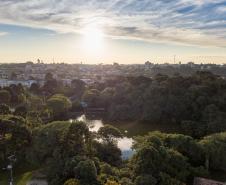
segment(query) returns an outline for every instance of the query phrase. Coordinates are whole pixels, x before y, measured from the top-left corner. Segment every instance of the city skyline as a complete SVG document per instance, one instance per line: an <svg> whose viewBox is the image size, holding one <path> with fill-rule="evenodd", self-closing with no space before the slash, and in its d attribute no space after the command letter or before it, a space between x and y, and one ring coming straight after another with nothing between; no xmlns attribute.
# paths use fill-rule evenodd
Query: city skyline
<svg viewBox="0 0 226 185"><path fill-rule="evenodd" d="M82 1L65 0L61 1L56 0L44 1L5 0L0 2L0 58L1 62L19 62L32 60L33 61L39 58L46 62L67 62L71 63L75 62L92 63L110 63L115 62L127 64L128 63L142 63L148 60L160 63L167 62L172 63L175 61L187 62L192 61L199 63L203 62L210 63L226 63L226 0L185 0L165 1L143 0L139 1L133 0L126 0L102 1L98 0ZM176 60L173 59L176 54Z"/></svg>

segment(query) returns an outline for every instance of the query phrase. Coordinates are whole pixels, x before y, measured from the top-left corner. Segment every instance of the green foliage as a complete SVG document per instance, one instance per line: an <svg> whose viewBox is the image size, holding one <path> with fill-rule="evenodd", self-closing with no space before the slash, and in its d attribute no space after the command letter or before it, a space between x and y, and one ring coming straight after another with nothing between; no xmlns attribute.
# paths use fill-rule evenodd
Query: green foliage
<svg viewBox="0 0 226 185"><path fill-rule="evenodd" d="M172 185L174 182L178 181L178 185L181 182L185 183L189 180L191 176L198 175L203 176L207 173L203 169L201 174L202 167L195 167L198 165L204 165L204 161L202 159L204 155L201 145L191 138L192 137L182 135L174 134L165 134L158 132L153 132L146 136L135 138L135 142L134 146L136 153L133 158L131 162L134 169L135 176L152 175L156 179L163 179L161 183L163 184L169 181ZM199 168L200 173L197 173ZM165 174L161 177L160 174Z"/></svg>
<svg viewBox="0 0 226 185"><path fill-rule="evenodd" d="M62 114L66 114L68 110L72 107L72 104L70 100L68 99L70 98L64 97L66 96L59 94L57 94L53 96L47 100L47 106L53 111L53 115L56 117L62 115Z"/></svg>
<svg viewBox="0 0 226 185"><path fill-rule="evenodd" d="M91 107L97 107L98 104L99 106L100 98L100 92L96 89L90 89L92 90L88 90L84 92L82 99L84 101Z"/></svg>
<svg viewBox="0 0 226 185"><path fill-rule="evenodd" d="M33 136L33 145L30 151L30 158L37 164L41 165L45 165L45 171L48 176L50 184L57 185L63 183L67 179L73 177L75 172L76 176L81 182L82 185L86 182L86 178L93 179L94 185L96 180L98 163L97 161L87 159L86 155L88 154L87 147L90 135L87 125L82 122L77 121L73 122L65 121L56 121L40 127L35 130Z"/></svg>
<svg viewBox="0 0 226 185"><path fill-rule="evenodd" d="M3 161L5 162L8 156L14 154L16 155L18 159L22 162L24 161L27 148L30 146L31 142L31 134L29 130L27 129L25 121L20 117L15 116L11 115L6 115L8 116L0 116L0 161L3 165Z"/></svg>
<svg viewBox="0 0 226 185"><path fill-rule="evenodd" d="M119 183L121 184L119 185L134 185L134 184L131 179L125 177L121 179Z"/></svg>
<svg viewBox="0 0 226 185"><path fill-rule="evenodd" d="M71 109L73 113L73 111L76 112L80 112L78 111L82 112L84 110L81 104L81 102L77 101L73 101L72 104L72 108Z"/></svg>
<svg viewBox="0 0 226 185"><path fill-rule="evenodd" d="M61 138L64 137L64 132L70 127L71 123L66 121L57 121L55 122L49 123L46 125L41 126L37 128L33 131L33 144L31 150L30 148L31 157L32 157L31 161L37 164L41 164L45 163L48 159L48 158L55 157L52 155L59 153L62 146L61 145L62 143Z"/></svg>
<svg viewBox="0 0 226 185"><path fill-rule="evenodd" d="M135 180L135 185L151 185L149 184L153 185L157 184L157 181L153 176L149 175L140 175L142 176L137 176Z"/></svg>
<svg viewBox="0 0 226 185"><path fill-rule="evenodd" d="M119 77L115 80L110 80L105 82L87 86L81 81L75 80L70 87L65 87L51 76L47 77L44 87L34 86L28 91L20 85L14 85L0 90L0 101L4 100L12 108L16 107L14 115L10 115L10 108L6 105L0 104L0 163L2 164L9 154L15 153L20 162L29 161L42 167L50 185L74 184L87 185L113 184L128 185L148 185L152 184L161 185L188 184L193 181L193 176L208 177L212 170L226 171L226 145L226 133L221 133L205 136L209 134L225 131L226 109L226 81L212 74L204 72L199 72L189 77L184 77L177 75L170 77L163 75L158 75L151 79L144 77ZM135 153L130 161L122 161L121 152L117 145L118 139L123 137L122 133L116 128L106 124L96 133L91 133L85 123L76 121L58 121L47 123L50 118L50 112L53 116L53 120L67 120L67 113L79 110L83 110L80 106L81 99L85 101L89 107L103 107L107 109L106 118L116 120L146 120L148 124L167 124L170 128L171 124L182 126L180 132L185 134L169 134L158 132L152 132L145 136L135 137L134 144ZM75 103L72 111L72 104L70 99ZM1 98L2 92L6 99ZM46 96L48 100L45 102Z"/></svg>
<svg viewBox="0 0 226 185"><path fill-rule="evenodd" d="M45 92L45 95L52 95L57 92L59 91L60 86L56 79L54 79L52 74L51 73L47 73L45 79L46 80L44 86L42 88L43 92Z"/></svg>
<svg viewBox="0 0 226 185"><path fill-rule="evenodd" d="M78 178L82 183L83 184L87 184L85 183L91 184L96 182L97 176L97 170L95 165L93 161L91 160L87 160L79 162L77 166L75 168L75 170L74 168L76 178Z"/></svg>
<svg viewBox="0 0 226 185"><path fill-rule="evenodd" d="M160 175L160 180L159 185L184 185L186 184L176 179L171 177L167 174L161 172Z"/></svg>
<svg viewBox="0 0 226 185"><path fill-rule="evenodd" d="M109 106L111 104L115 94L115 88L108 87L106 88L102 91L100 97L101 95L101 100L104 106Z"/></svg>
<svg viewBox="0 0 226 185"><path fill-rule="evenodd" d="M105 184L106 185L121 185L115 181L108 180Z"/></svg>
<svg viewBox="0 0 226 185"><path fill-rule="evenodd" d="M39 112L35 111L31 111L27 113L26 116L27 126L31 127L29 128L34 128L40 126L42 123L42 121L40 117Z"/></svg>
<svg viewBox="0 0 226 185"><path fill-rule="evenodd" d="M96 153L97 157L102 161L106 162L114 166L118 166L120 165L122 161L121 156L121 151L117 146L117 145L110 143L102 143L94 142L94 146Z"/></svg>
<svg viewBox="0 0 226 185"><path fill-rule="evenodd" d="M5 90L0 90L0 103L3 104L9 104L9 103L11 99L11 95L9 91Z"/></svg>
<svg viewBox="0 0 226 185"><path fill-rule="evenodd" d="M77 99L81 98L81 97L83 94L85 90L85 83L81 80L77 79L73 79L75 80L72 80L71 84L72 94L75 99Z"/></svg>
<svg viewBox="0 0 226 185"><path fill-rule="evenodd" d="M226 134L225 132L223 133L219 133L204 137L200 142L205 152L206 162L206 167L214 170L224 170L222 171L226 172L226 154L225 156L226 150Z"/></svg>
<svg viewBox="0 0 226 185"><path fill-rule="evenodd" d="M100 173L105 174L109 176L118 176L119 174L119 172L117 168L112 166L107 163L102 163L100 167L101 168Z"/></svg>
<svg viewBox="0 0 226 185"><path fill-rule="evenodd" d="M196 138L200 138L198 137L202 136L206 135L207 131L207 126L204 122L192 121L186 120L188 121L182 121L181 124L182 132L183 132L187 134Z"/></svg>
<svg viewBox="0 0 226 185"><path fill-rule="evenodd" d="M167 147L172 148L178 151L185 156L193 163L198 164L200 161L203 162L202 157L203 159L204 153L204 152L200 144L191 137L180 134L166 134L164 138L164 142Z"/></svg>
<svg viewBox="0 0 226 185"><path fill-rule="evenodd" d="M118 138L122 138L123 136L123 135L120 131L120 130L110 125L105 125L99 129L98 132L98 133L103 140L108 143L115 143L115 142Z"/></svg>
<svg viewBox="0 0 226 185"><path fill-rule="evenodd" d="M53 74L51 72L47 72L49 73L46 73L45 78L46 81L54 79L53 78Z"/></svg>
<svg viewBox="0 0 226 185"><path fill-rule="evenodd" d="M71 179L67 180L64 184L65 185L80 185L80 182L76 179Z"/></svg>
<svg viewBox="0 0 226 185"><path fill-rule="evenodd" d="M27 111L27 107L24 105L19 105L21 106L17 106L15 110L14 114L25 118L28 110Z"/></svg>
<svg viewBox="0 0 226 185"><path fill-rule="evenodd" d="M37 96L31 96L31 98L30 96L28 100L29 102L29 109L36 111L39 111L43 109L44 107L44 103L41 97Z"/></svg>
<svg viewBox="0 0 226 185"><path fill-rule="evenodd" d="M41 91L39 84L35 83L32 83L30 87L29 91L34 94L39 94Z"/></svg>
<svg viewBox="0 0 226 185"><path fill-rule="evenodd" d="M11 113L10 108L8 105L4 104L0 104L0 114L10 114Z"/></svg>
<svg viewBox="0 0 226 185"><path fill-rule="evenodd" d="M76 154L87 154L88 151L87 151L90 134L89 130L86 124L82 122L77 121L73 121L64 133L63 143L67 154L75 155Z"/></svg>
<svg viewBox="0 0 226 185"><path fill-rule="evenodd" d="M226 87L226 81L213 74L206 72L198 72L193 75L186 77L176 75L169 77L165 75L157 75L151 79L143 77L131 77L127 78L119 77L104 84L103 91L100 93L95 90L89 90L84 95L88 97L86 102L93 102L90 104L105 106L107 113L107 118L113 120L137 120L148 121L149 125L150 123L169 125L174 124L181 125L184 134L192 136L196 138L200 138L208 134L224 131L226 128L225 122L226 118L226 97L225 93Z"/></svg>

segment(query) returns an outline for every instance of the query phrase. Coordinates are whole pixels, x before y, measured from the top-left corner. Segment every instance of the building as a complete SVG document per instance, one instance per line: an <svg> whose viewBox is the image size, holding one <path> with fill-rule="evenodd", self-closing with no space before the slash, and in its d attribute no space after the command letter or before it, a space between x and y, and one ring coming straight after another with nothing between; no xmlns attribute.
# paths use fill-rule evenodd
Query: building
<svg viewBox="0 0 226 185"><path fill-rule="evenodd" d="M37 81L35 80L14 80L0 79L0 86L2 87L6 87L12 85L18 85L20 84L26 87L30 87L33 83L37 83Z"/></svg>
<svg viewBox="0 0 226 185"><path fill-rule="evenodd" d="M9 76L5 71L1 70L0 71L0 79L8 79L9 77Z"/></svg>

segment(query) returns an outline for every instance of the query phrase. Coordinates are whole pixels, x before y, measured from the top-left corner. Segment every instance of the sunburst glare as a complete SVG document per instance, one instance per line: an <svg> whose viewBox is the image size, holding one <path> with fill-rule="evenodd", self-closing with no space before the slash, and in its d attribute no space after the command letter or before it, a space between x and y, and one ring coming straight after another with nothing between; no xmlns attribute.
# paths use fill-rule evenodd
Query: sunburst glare
<svg viewBox="0 0 226 185"><path fill-rule="evenodd" d="M95 24L89 24L84 28L82 33L83 35L82 43L83 47L83 49L91 54L98 54L102 52L103 50L104 38L104 34L101 28Z"/></svg>

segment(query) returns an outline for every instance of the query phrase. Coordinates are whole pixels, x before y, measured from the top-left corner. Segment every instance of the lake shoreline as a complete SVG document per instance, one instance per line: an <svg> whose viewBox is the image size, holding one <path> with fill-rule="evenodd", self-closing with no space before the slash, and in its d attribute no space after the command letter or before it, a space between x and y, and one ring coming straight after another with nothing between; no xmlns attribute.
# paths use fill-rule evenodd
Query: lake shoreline
<svg viewBox="0 0 226 185"><path fill-rule="evenodd" d="M140 135L144 135L148 133L148 132L157 131L169 133L178 133L183 134L180 124L176 123L170 123L166 124L162 123L152 123L151 121L145 120L120 120L118 121L110 119L106 116L107 115L102 113L100 114L84 114L84 112L78 112L75 114L72 115L74 116L67 118L70 119L78 119L76 118L83 116L81 115L85 115L87 119L92 120L100 120L105 124L109 124L118 128L122 131L128 131L128 136L132 137L133 136ZM144 127L143 128L143 129L140 128Z"/></svg>

